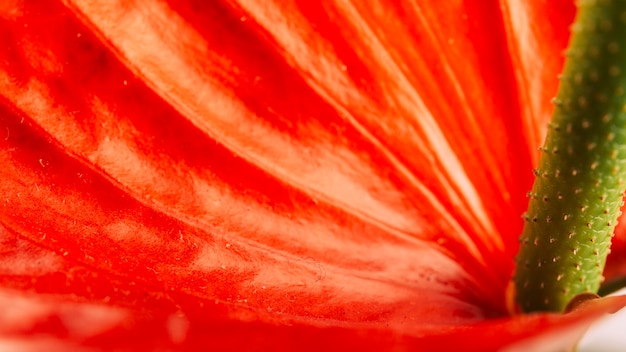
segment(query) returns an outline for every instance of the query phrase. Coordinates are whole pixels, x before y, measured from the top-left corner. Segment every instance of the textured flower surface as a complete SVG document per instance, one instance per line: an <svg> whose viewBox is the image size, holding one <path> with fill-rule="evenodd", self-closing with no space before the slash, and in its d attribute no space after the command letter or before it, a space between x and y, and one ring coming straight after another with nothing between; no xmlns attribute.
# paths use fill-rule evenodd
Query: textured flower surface
<svg viewBox="0 0 626 352"><path fill-rule="evenodd" d="M0 214L0 343L10 348L39 350L142 349L310 349L331 348L410 349L463 346L465 351L558 349L572 345L593 320L626 304L625 297L599 299L570 314L509 315L506 297L532 173L549 116L574 8L569 1L450 1L434 6L432 1L159 1L8 1L0 3L0 188L3 202ZM623 240L618 239L605 274L608 279L625 274Z"/></svg>

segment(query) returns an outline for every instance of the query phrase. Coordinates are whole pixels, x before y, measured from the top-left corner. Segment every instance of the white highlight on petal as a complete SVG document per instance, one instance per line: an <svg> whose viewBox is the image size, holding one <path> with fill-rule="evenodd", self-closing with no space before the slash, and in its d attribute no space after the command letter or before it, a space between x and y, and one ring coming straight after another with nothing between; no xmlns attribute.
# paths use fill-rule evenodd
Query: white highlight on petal
<svg viewBox="0 0 626 352"><path fill-rule="evenodd" d="M578 345L577 351L582 352L594 352L598 351L609 352L623 352L626 345L626 334L624 334L624 328L626 325L626 307L617 312L617 313L610 315L594 324L587 332ZM626 287L610 295L613 296L626 295Z"/></svg>

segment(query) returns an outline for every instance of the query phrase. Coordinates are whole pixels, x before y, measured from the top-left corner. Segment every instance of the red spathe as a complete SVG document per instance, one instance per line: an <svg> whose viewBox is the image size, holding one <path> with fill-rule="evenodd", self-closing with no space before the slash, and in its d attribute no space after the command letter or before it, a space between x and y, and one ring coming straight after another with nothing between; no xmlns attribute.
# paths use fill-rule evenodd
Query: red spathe
<svg viewBox="0 0 626 352"><path fill-rule="evenodd" d="M428 1L387 3L226 1L32 1L4 3L0 9L0 134L0 189L3 200L0 306L11 314L0 319L0 331L6 343L38 350L79 348L200 349L309 349L332 348L413 349L462 345L469 351L543 346L547 349L572 345L593 319L626 304L626 297L602 299L571 315L506 316L505 293L511 273L534 163L547 123L574 6L564 1L521 5L514 1L432 4ZM626 271L614 264L606 273L615 276ZM623 245L613 252L623 257Z"/></svg>

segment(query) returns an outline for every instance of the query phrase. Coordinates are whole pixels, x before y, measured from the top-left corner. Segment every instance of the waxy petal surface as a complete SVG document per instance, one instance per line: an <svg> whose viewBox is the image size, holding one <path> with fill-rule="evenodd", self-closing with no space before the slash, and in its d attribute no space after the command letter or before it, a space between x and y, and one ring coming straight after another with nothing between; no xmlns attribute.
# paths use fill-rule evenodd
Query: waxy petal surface
<svg viewBox="0 0 626 352"><path fill-rule="evenodd" d="M163 1L14 1L0 7L0 92L0 125L7 134L0 141L0 188L3 199L0 305L9 308L11 300L21 303L23 324L13 328L0 324L7 339L43 332L51 346L166 348L264 346L336 346L421 347L466 342L478 350L542 341L548 336L559 346L570 345L595 317L624 305L624 299L601 300L576 314L505 318L505 291L511 272L531 170L550 109L547 98L556 92L553 76L558 70L574 7L561 2L527 5L514 1L474 3L454 1L435 8L426 1L362 4L355 2L241 2Z"/></svg>
<svg viewBox="0 0 626 352"><path fill-rule="evenodd" d="M203 300L175 289L163 290L99 270L80 264L63 254L55 253L3 229L0 233L3 248L2 263L11 263L0 267L0 278L11 286L0 289L0 307L4 313L0 322L0 345L25 351L46 349L52 351L89 351L105 349L178 350L205 350L209 348L234 351L243 349L317 350L321 348L410 349L454 348L463 345L469 351L497 350L506 347L508 351L543 350L558 350L573 343L593 320L626 304L626 297L605 298L567 315L543 314L491 320L468 324L462 319L449 319L446 323L440 324L414 319L413 324L377 323L356 323L344 324L330 321L280 317L275 314L217 301ZM74 295L68 300L69 291Z"/></svg>

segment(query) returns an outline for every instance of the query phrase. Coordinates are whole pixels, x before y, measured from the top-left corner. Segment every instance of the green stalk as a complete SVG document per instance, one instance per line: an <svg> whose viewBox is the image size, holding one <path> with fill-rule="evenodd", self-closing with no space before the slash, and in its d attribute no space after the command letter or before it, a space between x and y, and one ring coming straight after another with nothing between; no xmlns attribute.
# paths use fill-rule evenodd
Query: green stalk
<svg viewBox="0 0 626 352"><path fill-rule="evenodd" d="M538 167L535 171L536 178L531 193L528 211L524 215L525 221L515 275L516 299L523 312L542 311L562 312L573 297L584 292L596 293L603 279L602 275L626 185L626 0L589 0L578 2L578 9L557 98L554 100L555 110Z"/></svg>

